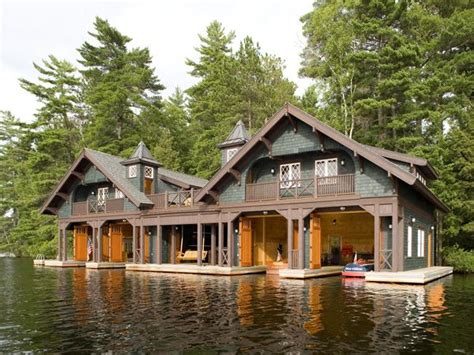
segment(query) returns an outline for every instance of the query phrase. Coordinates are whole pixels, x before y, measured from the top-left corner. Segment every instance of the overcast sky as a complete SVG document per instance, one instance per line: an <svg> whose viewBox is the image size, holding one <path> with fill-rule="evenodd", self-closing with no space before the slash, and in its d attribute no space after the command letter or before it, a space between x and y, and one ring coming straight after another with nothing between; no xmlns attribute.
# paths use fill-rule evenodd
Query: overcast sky
<svg viewBox="0 0 474 355"><path fill-rule="evenodd" d="M298 78L300 55L305 43L299 18L312 9L313 0L173 0L161 1L157 0L99 1L76 0L46 1L0 0L0 110L8 110L23 120L31 120L37 106L35 99L19 87L18 78L35 80L36 76L32 63L39 62L50 54L74 62L78 56L77 49L88 37L87 31L91 31L95 15L106 19L123 33L133 38L131 46L148 47L151 52L156 73L166 88L164 96L168 96L178 86L184 90L196 81L188 74L189 68L185 64L185 58L196 58L195 47L199 46L198 33L204 33L206 26L213 20L221 21L227 30L234 30L237 36L235 46L245 35L250 35L259 42L263 51L281 57L286 63L285 75L298 84L297 94L301 94L310 83L307 79Z"/></svg>

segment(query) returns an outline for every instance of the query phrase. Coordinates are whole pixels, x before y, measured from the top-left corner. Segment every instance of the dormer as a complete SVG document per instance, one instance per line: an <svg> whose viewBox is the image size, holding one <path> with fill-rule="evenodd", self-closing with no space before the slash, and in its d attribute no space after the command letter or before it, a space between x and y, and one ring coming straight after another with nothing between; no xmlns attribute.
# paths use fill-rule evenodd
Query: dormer
<svg viewBox="0 0 474 355"><path fill-rule="evenodd" d="M126 167L126 178L130 180L139 190L147 195L154 194L157 186L158 168L163 165L157 161L153 156L146 146L143 141L140 141L134 153L127 159L120 163Z"/></svg>
<svg viewBox="0 0 474 355"><path fill-rule="evenodd" d="M248 142L250 138L243 122L239 120L232 131L224 142L218 144L218 148L221 150L221 167L225 165L228 161L232 159L233 157L239 150L244 144Z"/></svg>

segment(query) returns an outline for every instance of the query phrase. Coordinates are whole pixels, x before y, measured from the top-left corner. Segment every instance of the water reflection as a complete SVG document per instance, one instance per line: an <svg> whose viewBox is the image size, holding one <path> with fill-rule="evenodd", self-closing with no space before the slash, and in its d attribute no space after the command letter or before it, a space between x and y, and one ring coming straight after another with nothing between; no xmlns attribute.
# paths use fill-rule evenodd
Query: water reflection
<svg viewBox="0 0 474 355"><path fill-rule="evenodd" d="M98 351L143 351L170 350L223 351L228 352L265 350L270 352L305 350L323 352L369 351L373 352L424 351L448 350L455 345L445 341L454 334L457 338L456 346L465 351L470 349L471 329L466 322L472 322L471 317L463 318L460 312L452 313L459 304L450 302L453 297L468 297L463 293L453 292L455 278L442 279L427 286L403 286L369 283L359 280L342 280L338 277L305 281L280 279L274 276L211 277L207 276L129 272L121 270L50 269L32 268L29 264L20 262L16 265L1 262L0 278L0 309L5 310L0 315L0 351L46 351L50 352L73 351L89 352ZM474 286L474 278L459 281ZM471 302L468 306L472 314L474 308ZM457 324L455 319L462 319L462 326Z"/></svg>

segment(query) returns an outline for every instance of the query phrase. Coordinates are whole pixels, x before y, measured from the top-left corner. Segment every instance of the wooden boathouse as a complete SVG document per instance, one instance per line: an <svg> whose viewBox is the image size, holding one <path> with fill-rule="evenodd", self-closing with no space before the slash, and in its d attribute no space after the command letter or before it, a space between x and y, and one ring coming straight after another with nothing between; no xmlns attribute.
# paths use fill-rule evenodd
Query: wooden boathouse
<svg viewBox="0 0 474 355"><path fill-rule="evenodd" d="M132 270L226 274L230 275L266 271L299 278L340 272L341 266L351 261L355 253L369 261L373 260L376 272L399 272L430 267L437 264L439 253L438 230L439 216L448 209L427 187L427 182L438 178L435 171L426 159L360 144L290 104L285 104L254 137L249 137L243 123L239 121L226 140L220 144L222 167L209 181L163 168L141 141L130 158L125 159L89 149L84 149L43 205L41 213L58 215L59 225L57 266L122 267ZM67 244L72 238L73 260L68 260Z"/></svg>

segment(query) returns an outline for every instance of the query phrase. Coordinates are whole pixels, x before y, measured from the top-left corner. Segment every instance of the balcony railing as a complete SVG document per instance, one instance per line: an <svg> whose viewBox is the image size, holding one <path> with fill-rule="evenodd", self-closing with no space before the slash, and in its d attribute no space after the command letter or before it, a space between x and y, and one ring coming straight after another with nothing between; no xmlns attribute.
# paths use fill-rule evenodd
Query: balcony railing
<svg viewBox="0 0 474 355"><path fill-rule="evenodd" d="M191 189L190 190L172 191L167 191L163 193L151 195L146 196L154 203L153 210L165 209L169 209L183 207L190 207L194 205L194 195L195 197L200 190Z"/></svg>
<svg viewBox="0 0 474 355"><path fill-rule="evenodd" d="M100 202L95 198L89 198L88 200L80 202L73 203L72 210L72 215L77 216L93 214L102 213L107 213L122 212L124 209L124 198L110 199L106 199Z"/></svg>
<svg viewBox="0 0 474 355"><path fill-rule="evenodd" d="M355 179L354 174L347 174L328 177L316 177L312 179L306 179L252 183L246 184L246 201L250 202L255 201L275 200L279 199L283 200L288 199L308 198L309 197L315 198L323 196L333 196L351 194L355 193Z"/></svg>

